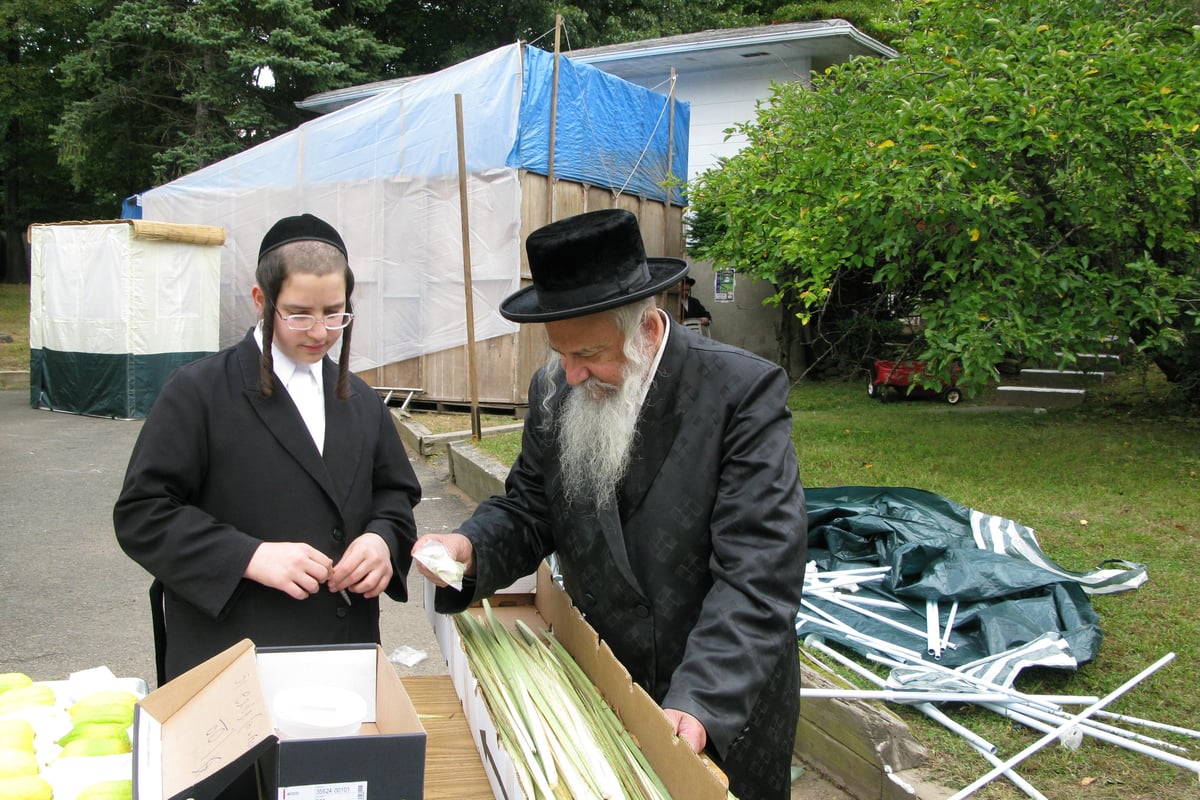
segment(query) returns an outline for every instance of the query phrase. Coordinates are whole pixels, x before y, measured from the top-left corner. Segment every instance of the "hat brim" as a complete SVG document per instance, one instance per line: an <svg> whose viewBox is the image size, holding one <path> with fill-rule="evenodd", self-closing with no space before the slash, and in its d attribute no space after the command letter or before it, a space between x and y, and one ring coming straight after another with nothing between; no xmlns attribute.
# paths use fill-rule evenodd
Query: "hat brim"
<svg viewBox="0 0 1200 800"><path fill-rule="evenodd" d="M502 316L509 320L517 322L545 322L575 318L597 313L630 304L638 300L658 294L683 280L689 269L685 260L674 258L646 258L651 281L646 286L638 290L601 301L576 307L547 310L540 305L536 287L532 285L522 288L502 301L499 310Z"/></svg>

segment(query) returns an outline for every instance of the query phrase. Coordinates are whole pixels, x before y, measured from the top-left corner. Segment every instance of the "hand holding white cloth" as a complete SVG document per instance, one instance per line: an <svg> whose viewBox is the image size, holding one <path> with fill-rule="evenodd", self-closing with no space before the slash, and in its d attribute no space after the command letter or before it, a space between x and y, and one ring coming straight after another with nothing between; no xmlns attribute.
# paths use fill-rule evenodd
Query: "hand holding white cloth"
<svg viewBox="0 0 1200 800"><path fill-rule="evenodd" d="M449 586L458 591L462 591L462 583L466 565L453 559L446 548L442 543L432 539L426 539L413 553L413 558L440 578Z"/></svg>

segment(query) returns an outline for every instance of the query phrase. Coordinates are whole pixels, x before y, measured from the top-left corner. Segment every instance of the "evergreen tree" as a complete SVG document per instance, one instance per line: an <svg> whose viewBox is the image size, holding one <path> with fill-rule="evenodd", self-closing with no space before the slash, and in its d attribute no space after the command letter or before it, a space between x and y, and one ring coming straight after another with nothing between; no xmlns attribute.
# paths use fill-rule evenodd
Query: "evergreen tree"
<svg viewBox="0 0 1200 800"><path fill-rule="evenodd" d="M318 9L308 0L124 0L87 28L85 47L65 58L60 65L62 80L71 98L53 135L61 162L68 167L74 184L100 202L118 206L123 197L195 170L289 130L304 120L293 103L309 94L388 76L402 49L385 43L332 8ZM354 13L376 12L385 0L358 0Z"/></svg>

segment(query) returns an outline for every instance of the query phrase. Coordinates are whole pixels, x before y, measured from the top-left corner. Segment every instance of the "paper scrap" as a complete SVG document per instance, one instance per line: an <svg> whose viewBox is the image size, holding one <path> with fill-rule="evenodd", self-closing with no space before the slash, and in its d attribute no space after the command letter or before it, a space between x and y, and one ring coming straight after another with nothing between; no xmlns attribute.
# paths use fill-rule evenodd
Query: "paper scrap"
<svg viewBox="0 0 1200 800"><path fill-rule="evenodd" d="M400 664L407 667L412 667L429 657L426 652L405 645L395 648L389 657L391 662Z"/></svg>

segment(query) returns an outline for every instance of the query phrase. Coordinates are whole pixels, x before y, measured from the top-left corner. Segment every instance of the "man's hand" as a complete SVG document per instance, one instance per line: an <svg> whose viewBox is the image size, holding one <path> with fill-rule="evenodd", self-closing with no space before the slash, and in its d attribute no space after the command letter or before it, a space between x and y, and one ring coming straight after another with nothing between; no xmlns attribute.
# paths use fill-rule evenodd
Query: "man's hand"
<svg viewBox="0 0 1200 800"><path fill-rule="evenodd" d="M686 741L693 752L700 753L707 744L707 735L705 727L697 718L685 712L676 709L664 708L664 713L673 724L675 734Z"/></svg>
<svg viewBox="0 0 1200 800"><path fill-rule="evenodd" d="M465 536L460 533L428 534L419 538L414 545L411 552L415 555L427 542L436 541L444 546L449 556L454 560L465 565L464 575L473 575L475 571L473 548L471 541ZM448 586L446 582L418 561L414 560L421 574L437 586L443 587Z"/></svg>
<svg viewBox="0 0 1200 800"><path fill-rule="evenodd" d="M368 531L353 540L337 564L333 566L328 582L329 590L335 592L345 589L368 598L377 597L387 589L393 574L390 549L384 539L376 533Z"/></svg>
<svg viewBox="0 0 1200 800"><path fill-rule="evenodd" d="M295 599L302 600L315 593L328 578L333 567L332 559L307 544L290 542L263 542L256 549L244 572L244 577L284 592Z"/></svg>

